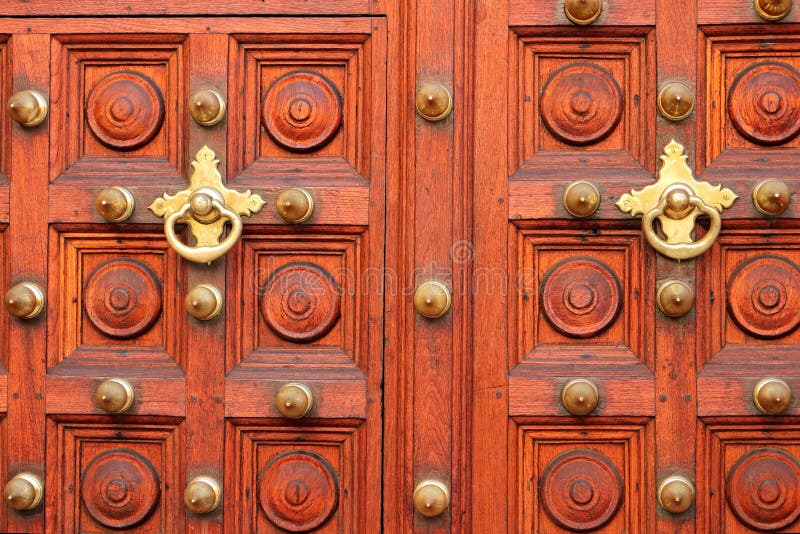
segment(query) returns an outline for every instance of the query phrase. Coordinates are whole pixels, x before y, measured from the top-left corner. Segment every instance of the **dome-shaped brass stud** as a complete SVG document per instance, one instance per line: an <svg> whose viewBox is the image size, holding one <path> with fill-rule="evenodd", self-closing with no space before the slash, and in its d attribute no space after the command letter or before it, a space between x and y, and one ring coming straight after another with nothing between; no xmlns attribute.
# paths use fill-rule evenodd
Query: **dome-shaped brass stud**
<svg viewBox="0 0 800 534"><path fill-rule="evenodd" d="M96 197L96 208L99 214L107 221L116 223L123 222L131 217L135 208L135 201L132 192L124 187L118 186L115 186L101 190Z"/></svg>
<svg viewBox="0 0 800 534"><path fill-rule="evenodd" d="M48 105L47 101L43 95L37 91L31 90L24 90L16 93L10 97L8 104L8 111L13 120L22 126L30 128L39 125L46 119L48 111Z"/></svg>
<svg viewBox="0 0 800 534"><path fill-rule="evenodd" d="M449 288L443 283L436 281L428 281L419 285L414 294L414 305L418 313L424 317L432 319L441 317L448 312L451 306L451 293Z"/></svg>
<svg viewBox="0 0 800 534"><path fill-rule="evenodd" d="M438 83L429 83L421 86L418 91L416 97L416 108L419 116L426 120L431 122L443 120L450 114L453 108L453 99L452 94L448 88L442 84Z"/></svg>
<svg viewBox="0 0 800 534"><path fill-rule="evenodd" d="M691 89L685 84L678 82L671 82L665 84L660 90L657 97L657 106L658 110L663 117L672 121L680 121L690 116L694 108L694 96Z"/></svg>
<svg viewBox="0 0 800 534"><path fill-rule="evenodd" d="M599 392L597 386L589 380L583 379L573 379L568 382L562 390L562 403L565 409L574 415L585 415L589 414L595 410L599 401Z"/></svg>
<svg viewBox="0 0 800 534"><path fill-rule="evenodd" d="M590 182L582 181L577 181L568 185L564 193L563 202L564 207L569 214L575 217L582 218L587 217L595 213L600 206L601 198L600 194L596 186Z"/></svg>
<svg viewBox="0 0 800 534"><path fill-rule="evenodd" d="M276 407L281 414L285 417L295 419L304 417L310 413L314 405L314 397L312 392L309 387L301 383L292 382L284 385L278 390L275 400Z"/></svg>
<svg viewBox="0 0 800 534"><path fill-rule="evenodd" d="M764 20L774 22L782 19L790 13L793 4L792 0L754 0L754 8L757 14Z"/></svg>
<svg viewBox="0 0 800 534"><path fill-rule="evenodd" d="M570 21L577 25L589 25L596 21L600 15L602 10L602 0L565 0L565 14Z"/></svg>
<svg viewBox="0 0 800 534"><path fill-rule="evenodd" d="M195 93L190 97L189 108L190 113L193 119L197 124L207 127L213 126L221 122L225 115L226 111L226 103L224 98L221 93L213 89L205 89Z"/></svg>
<svg viewBox="0 0 800 534"><path fill-rule="evenodd" d="M43 291L37 284L29 282L21 282L11 287L5 295L4 301L7 310L11 315L20 319L30 319L34 318L40 314L44 307L45 299Z"/></svg>
<svg viewBox="0 0 800 534"><path fill-rule="evenodd" d="M665 280L659 287L656 301L659 309L667 316L673 318L677 318L683 316L691 310L695 301L695 294L691 287L679 280Z"/></svg>
<svg viewBox="0 0 800 534"><path fill-rule="evenodd" d="M692 482L686 478L681 476L669 476L660 483L657 490L657 496L658 502L663 509L672 514L679 514L684 512L692 506L695 496L695 488Z"/></svg>
<svg viewBox="0 0 800 534"><path fill-rule="evenodd" d="M197 320L206 321L216 318L221 312L223 307L223 297L221 292L215 285L208 283L203 283L195 286L188 292L185 301L186 311Z"/></svg>
<svg viewBox="0 0 800 534"><path fill-rule="evenodd" d="M222 496L222 492L221 485L213 478L206 476L196 476L188 483L184 493L184 502L187 509L196 514L207 514L217 509L220 504Z"/></svg>
<svg viewBox="0 0 800 534"><path fill-rule="evenodd" d="M129 410L133 404L135 397L133 387L128 381L118 378L112 378L101 383L97 388L95 392L95 403L98 408L110 414L122 414Z"/></svg>
<svg viewBox="0 0 800 534"><path fill-rule="evenodd" d="M281 192L277 198L276 207L278 214L287 222L294 224L300 224L305 222L310 219L314 212L315 205L313 196L310 192L302 188L291 188Z"/></svg>
<svg viewBox="0 0 800 534"><path fill-rule="evenodd" d="M22 511L31 510L37 507L42 501L44 490L44 485L42 479L33 473L25 472L17 474L5 484L3 495L8 506L16 510Z"/></svg>
<svg viewBox="0 0 800 534"><path fill-rule="evenodd" d="M783 413L788 409L792 399L791 387L783 380L775 378L766 378L759 381L754 388L753 398L754 404L758 410L767 415L777 415Z"/></svg>
<svg viewBox="0 0 800 534"><path fill-rule="evenodd" d="M784 182L777 180L764 180L757 184L754 189L752 195L753 203L756 209L761 213L770 217L779 215L787 209L790 202L791 195L788 187Z"/></svg>
<svg viewBox="0 0 800 534"><path fill-rule="evenodd" d="M441 482L434 480L425 480L416 485L413 494L413 501L415 509L420 515L430 518L441 515L448 507L450 502L450 492L446 485Z"/></svg>

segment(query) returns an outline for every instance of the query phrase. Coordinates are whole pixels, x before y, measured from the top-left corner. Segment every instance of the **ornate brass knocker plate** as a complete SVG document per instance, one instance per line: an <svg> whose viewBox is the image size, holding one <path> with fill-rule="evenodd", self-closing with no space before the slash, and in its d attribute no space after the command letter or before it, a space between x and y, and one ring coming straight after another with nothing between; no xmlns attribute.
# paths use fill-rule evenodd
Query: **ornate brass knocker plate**
<svg viewBox="0 0 800 534"><path fill-rule="evenodd" d="M194 170L190 180L190 187L173 195L164 194L162 198L158 198L148 207L154 214L165 219L165 236L171 247L184 258L199 263L210 263L223 255L235 245L241 235L243 227L241 216L249 216L260 211L264 204L263 198L256 194L251 194L250 189L242 193L226 188L222 183L221 176L217 168L219 161L212 150L204 146L196 155L195 160L191 164ZM185 223L196 240L196 246L189 246L180 241L175 232L176 223ZM221 243L220 240L226 221L231 222L231 230Z"/></svg>
<svg viewBox="0 0 800 534"><path fill-rule="evenodd" d="M630 194L623 194L616 204L621 211L628 212L633 216L643 213L642 228L648 241L657 251L666 256L678 260L694 258L707 250L718 237L721 227L721 213L724 208L729 208L738 197L729 189L696 180L687 164L683 146L673 140L664 148L663 164L656 182L639 191L632 189ZM695 227L695 219L702 214L707 215L711 220L711 225L705 235L695 242L692 237ZM666 240L661 239L652 225L657 217Z"/></svg>

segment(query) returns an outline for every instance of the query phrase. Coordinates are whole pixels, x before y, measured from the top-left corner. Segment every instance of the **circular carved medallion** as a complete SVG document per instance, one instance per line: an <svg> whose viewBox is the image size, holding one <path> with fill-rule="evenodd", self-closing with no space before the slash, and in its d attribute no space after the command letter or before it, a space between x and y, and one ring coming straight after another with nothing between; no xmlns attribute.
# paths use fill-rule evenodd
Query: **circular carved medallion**
<svg viewBox="0 0 800 534"><path fill-rule="evenodd" d="M81 475L81 494L84 505L89 513L96 521L109 528L120 529L128 528L138 525L150 516L155 509L160 497L161 485L159 477L154 467L148 459L133 451L122 449L114 449L101 454L94 458Z"/></svg>
<svg viewBox="0 0 800 534"><path fill-rule="evenodd" d="M274 458L262 471L259 483L259 502L268 519L281 529L293 532L303 532L316 529L328 520L338 505L338 486L336 474L328 462L316 454L305 451L284 453Z"/></svg>
<svg viewBox="0 0 800 534"><path fill-rule="evenodd" d="M159 318L162 307L161 287L156 277L146 265L131 259L122 258L110 260L98 266L85 282L83 293L83 302L86 315L93 325L102 333L113 338L126 339L140 335L147 331Z"/></svg>
<svg viewBox="0 0 800 534"><path fill-rule="evenodd" d="M86 119L91 130L98 140L105 145L116 150L133 150L146 144L154 138L163 124L165 109L163 98L158 86L147 77L139 73L128 71L120 71L109 74L97 82L89 93L86 106Z"/></svg>
<svg viewBox="0 0 800 534"><path fill-rule="evenodd" d="M561 527L575 531L589 531L599 528L611 520L621 505L623 492L622 479L615 465L605 456L595 451L583 449L566 452L553 459L542 474L539 486L541 504L549 516Z"/></svg>
<svg viewBox="0 0 800 534"><path fill-rule="evenodd" d="M267 90L262 109L262 121L267 132L276 143L288 150L298 152L307 152L316 150L327 144L337 134L342 122L342 99L335 85L317 73L305 71L294 71L279 77Z"/></svg>
<svg viewBox="0 0 800 534"><path fill-rule="evenodd" d="M545 83L540 99L540 111L544 124L552 134L564 142L575 145L586 145L595 143L605 138L614 130L622 115L624 104L622 91L611 73L592 63L573 63L552 73Z"/></svg>
<svg viewBox="0 0 800 534"><path fill-rule="evenodd" d="M726 489L726 496L730 507L740 521L751 528L759 530L775 530L790 526L800 515L800 464L791 454L779 449L764 448L752 451L740 459L731 469L727 476Z"/></svg>
<svg viewBox="0 0 800 534"><path fill-rule="evenodd" d="M732 317L739 327L751 335L764 338L773 338L783 336L794 330L800 323L800 271L794 263L783 257L775 255L761 255L750 259L737 266L728 281L727 294L728 308Z"/></svg>
<svg viewBox="0 0 800 534"><path fill-rule="evenodd" d="M327 334L337 322L340 315L341 301L341 289L329 273L320 267L311 263L295 262L283 266L272 273L267 282L264 295L261 302L262 315L269 326L279 337L294 342L307 342L315 340Z"/></svg>
<svg viewBox="0 0 800 534"><path fill-rule="evenodd" d="M584 338L596 335L611 325L621 309L622 302L620 285L614 273L605 263L589 258L577 258L563 261L552 268L545 276L542 283L541 303L545 316L554 328L563 334L572 337Z"/></svg>
<svg viewBox="0 0 800 534"><path fill-rule="evenodd" d="M764 145L777 145L785 143L795 137L800 131L800 74L789 65L775 62L763 62L745 69L734 79L728 95L728 112L733 125L740 134L753 143Z"/></svg>

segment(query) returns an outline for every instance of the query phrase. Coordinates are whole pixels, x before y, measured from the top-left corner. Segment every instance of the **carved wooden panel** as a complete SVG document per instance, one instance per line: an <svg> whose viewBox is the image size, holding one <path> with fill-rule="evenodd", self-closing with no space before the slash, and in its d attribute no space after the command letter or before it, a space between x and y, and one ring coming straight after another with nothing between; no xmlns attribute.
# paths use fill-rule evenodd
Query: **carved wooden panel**
<svg viewBox="0 0 800 534"><path fill-rule="evenodd" d="M116 175L128 185L135 169L135 180L140 182L148 177L175 177L184 171L184 115L186 96L184 35L63 35L53 40L54 65L51 92L51 179L63 174L69 176Z"/></svg>
<svg viewBox="0 0 800 534"><path fill-rule="evenodd" d="M227 429L227 441L231 462L226 472L226 487L230 488L226 502L226 529L231 532L337 532L368 531L356 509L369 498L364 483L364 464L362 460L365 453L363 435L357 427L305 426L302 430L286 426L266 426L254 423L241 424L234 421L229 423Z"/></svg>
<svg viewBox="0 0 800 534"><path fill-rule="evenodd" d="M653 522L649 485L653 479L652 465L648 460L651 436L647 425L582 425L556 424L546 425L519 423L516 429L516 442L511 456L517 460L509 465L512 480L516 479L517 519L517 531L542 533L561 532L640 532Z"/></svg>
<svg viewBox="0 0 800 534"><path fill-rule="evenodd" d="M772 422L767 425L743 420L710 422L700 426L699 465L704 466L704 472L698 474L698 528L727 534L760 531L796 532L800 527L800 428L797 424Z"/></svg>
<svg viewBox="0 0 800 534"><path fill-rule="evenodd" d="M150 366L157 364L174 365L181 362L179 347L186 315L181 302L182 277L177 258L160 234L115 235L111 234L53 231L50 252L56 266L51 272L49 287L51 327L56 341L50 344L49 363L51 367L68 360L71 364Z"/></svg>
<svg viewBox="0 0 800 534"><path fill-rule="evenodd" d="M125 424L114 424L88 419L68 419L55 417L48 420L47 438L53 445L49 448L46 488L48 531L99 533L126 529L144 533L175 532L183 530L182 490L185 478L183 424L174 421L158 423L142 419Z"/></svg>

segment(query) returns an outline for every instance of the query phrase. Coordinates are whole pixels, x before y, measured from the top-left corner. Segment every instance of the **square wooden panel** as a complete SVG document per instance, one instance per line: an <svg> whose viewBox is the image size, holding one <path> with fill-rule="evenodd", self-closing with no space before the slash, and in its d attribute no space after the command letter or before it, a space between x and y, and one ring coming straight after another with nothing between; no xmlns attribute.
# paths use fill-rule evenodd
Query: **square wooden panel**
<svg viewBox="0 0 800 534"><path fill-rule="evenodd" d="M381 128L383 110L378 106L386 94L380 78L372 70L383 61L383 43L374 43L370 34L318 34L314 35L245 35L233 37L231 41L232 58L230 87L238 89L229 94L229 174L231 178L243 173L254 176L274 175L285 180L286 174L321 174L344 177L369 177L370 147L374 128Z"/></svg>
<svg viewBox="0 0 800 534"><path fill-rule="evenodd" d="M180 301L179 288L183 287L183 275L178 266L178 259L160 234L108 234L77 232L56 232L51 232L51 258L55 258L56 266L50 270L49 292L51 331L56 342L49 344L49 368L64 362L75 365L175 366L181 362L178 346L183 337L186 315Z"/></svg>
<svg viewBox="0 0 800 534"><path fill-rule="evenodd" d="M51 134L51 179L67 176L125 177L127 184L134 173L137 181L182 175L185 164L184 136L186 88L184 35L160 35L80 35L58 36L52 41Z"/></svg>
<svg viewBox="0 0 800 534"><path fill-rule="evenodd" d="M645 285L645 269L639 231L605 229L599 232L539 228L517 230L516 243L516 269L512 269L511 290L516 301L516 314L510 306L511 339L516 339L518 363L527 361L585 363L592 361L633 363L639 361L645 362L643 333L648 331L647 325L652 323L652 314L646 313L645 301L649 287Z"/></svg>
<svg viewBox="0 0 800 534"><path fill-rule="evenodd" d="M706 166L740 167L767 167L784 166L795 167L796 149L800 148L800 106L800 47L794 34L781 35L747 34L754 30L710 28L710 35L701 35L701 49L705 46L705 54L700 53L701 63L698 71L702 77L697 90L705 90L705 98L699 98L698 117L698 138L705 138L705 156L698 159L698 173Z"/></svg>
<svg viewBox="0 0 800 534"><path fill-rule="evenodd" d="M290 427L255 425L242 425L230 420L226 431L228 456L232 461L226 471L225 486L229 496L225 502L226 525L233 532L277 533L286 531L332 533L365 531L358 513L359 500L366 499L364 475L365 457L363 438L359 428L347 427L308 427L301 429Z"/></svg>
<svg viewBox="0 0 800 534"><path fill-rule="evenodd" d="M510 140L509 173L513 174L520 167L552 166L569 162L584 167L613 165L617 167L653 170L648 148L654 136L655 113L652 101L654 73L654 47L652 31L625 30L619 35L612 36L556 33L540 35L519 32L511 34L511 56L516 62L510 66Z"/></svg>
<svg viewBox="0 0 800 534"><path fill-rule="evenodd" d="M361 235L329 235L303 234L299 235L276 235L244 237L240 263L232 262L237 267L230 273L241 296L228 301L241 304L241 308L228 311L234 318L229 323L229 342L234 345L235 365L284 365L290 363L296 366L327 365L350 367L354 365L365 366L362 348L366 326L366 303L361 290L363 253Z"/></svg>
<svg viewBox="0 0 800 534"><path fill-rule="evenodd" d="M618 425L522 424L513 427L509 443L513 446L510 479L516 487L509 488L517 501L517 532L535 532L541 534L583 531L611 533L628 532L641 532L654 522L652 500L649 490L653 483L650 425Z"/></svg>
<svg viewBox="0 0 800 534"><path fill-rule="evenodd" d="M800 425L772 421L766 424L751 419L747 420L738 419L729 421L711 420L699 423L697 510L698 530L728 534L769 531L800 532Z"/></svg>
<svg viewBox="0 0 800 534"><path fill-rule="evenodd" d="M184 507L182 502L185 474L184 428L182 422L152 423L145 420L128 420L125 424L101 422L97 419L71 419L51 418L47 420L48 464L45 495L47 500L47 530L54 532L79 532L91 534L123 529L133 529L142 533L178 532L183 530Z"/></svg>
<svg viewBox="0 0 800 534"><path fill-rule="evenodd" d="M699 336L698 363L731 361L752 362L765 365L800 361L797 351L800 340L800 234L797 230L785 230L773 231L760 229L756 230L728 230L721 234L714 248L702 258L698 272L698 296L707 295L711 298L699 298L697 302L697 318L704 334Z"/></svg>

